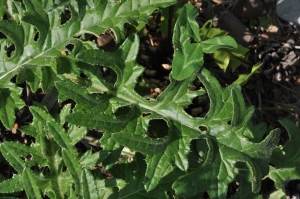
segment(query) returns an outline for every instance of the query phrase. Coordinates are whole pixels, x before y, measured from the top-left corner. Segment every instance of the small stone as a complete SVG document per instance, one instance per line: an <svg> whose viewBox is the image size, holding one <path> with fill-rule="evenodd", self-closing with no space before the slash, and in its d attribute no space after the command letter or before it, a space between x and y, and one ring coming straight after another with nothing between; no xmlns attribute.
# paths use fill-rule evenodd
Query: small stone
<svg viewBox="0 0 300 199"><path fill-rule="evenodd" d="M282 80L282 74L279 72L278 72L274 74L274 79L279 82Z"/></svg>
<svg viewBox="0 0 300 199"><path fill-rule="evenodd" d="M292 49L293 48L291 44L290 43L286 43L282 46L289 49Z"/></svg>
<svg viewBox="0 0 300 199"><path fill-rule="evenodd" d="M291 44L292 45L296 44L295 43L295 40L291 39L290 39L286 41L288 42L287 43Z"/></svg>
<svg viewBox="0 0 300 199"><path fill-rule="evenodd" d="M172 65L168 64L162 64L162 67L167 70L171 70L172 69Z"/></svg>
<svg viewBox="0 0 300 199"><path fill-rule="evenodd" d="M287 60L291 61L292 60L296 57L296 55L294 51L292 51L288 54L287 59Z"/></svg>
<svg viewBox="0 0 300 199"><path fill-rule="evenodd" d="M154 90L155 92L160 94L161 92L162 94L162 89L159 88L155 88Z"/></svg>
<svg viewBox="0 0 300 199"><path fill-rule="evenodd" d="M280 58L276 52L272 52L271 57L272 55L272 60L276 61L280 59Z"/></svg>

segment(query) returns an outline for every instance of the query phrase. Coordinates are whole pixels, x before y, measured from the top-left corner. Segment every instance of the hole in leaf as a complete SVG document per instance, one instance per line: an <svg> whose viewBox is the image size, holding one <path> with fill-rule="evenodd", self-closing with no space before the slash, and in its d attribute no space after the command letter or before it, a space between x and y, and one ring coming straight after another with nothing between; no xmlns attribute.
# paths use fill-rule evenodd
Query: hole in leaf
<svg viewBox="0 0 300 199"><path fill-rule="evenodd" d="M150 94L150 88L148 84L141 78L143 77L139 77L136 85L134 89L139 95L145 98L149 98Z"/></svg>
<svg viewBox="0 0 300 199"><path fill-rule="evenodd" d="M97 41L98 48L99 47L104 47L109 49L115 47L116 45L116 38L113 31L109 29L107 30L106 30L104 34L100 34L96 41Z"/></svg>
<svg viewBox="0 0 300 199"><path fill-rule="evenodd" d="M230 119L228 122L227 120L227 125L231 125L232 121Z"/></svg>
<svg viewBox="0 0 300 199"><path fill-rule="evenodd" d="M207 113L209 110L210 106L209 99L207 94L204 95L195 97L192 101L192 105L191 103L187 108L184 109L186 113L187 113L193 117L204 117Z"/></svg>
<svg viewBox="0 0 300 199"><path fill-rule="evenodd" d="M169 128L166 121L162 119L154 119L149 122L148 132L148 136L151 138L163 138L167 136L169 131Z"/></svg>
<svg viewBox="0 0 300 199"><path fill-rule="evenodd" d="M200 88L203 88L203 84L201 82L197 77L192 83L193 84L189 86L189 90L191 91L200 90Z"/></svg>
<svg viewBox="0 0 300 199"><path fill-rule="evenodd" d="M11 45L5 48L7 56L10 57L12 57L15 50L15 46L16 45L12 44Z"/></svg>
<svg viewBox="0 0 300 199"><path fill-rule="evenodd" d="M80 73L80 77L83 78L88 78L84 73Z"/></svg>
<svg viewBox="0 0 300 199"><path fill-rule="evenodd" d="M116 110L115 115L115 116L119 117L117 116L125 115L131 110L130 106L122 106L124 107L120 107Z"/></svg>
<svg viewBox="0 0 300 199"><path fill-rule="evenodd" d="M195 39L191 37L190 39L190 43L195 43Z"/></svg>
<svg viewBox="0 0 300 199"><path fill-rule="evenodd" d="M71 12L68 6L66 8L65 6L64 12L62 12L60 16L61 18L61 23L60 21L61 25L67 24L66 23L71 19Z"/></svg>
<svg viewBox="0 0 300 199"><path fill-rule="evenodd" d="M260 194L261 194L265 193L270 192L270 191L275 189L275 185L274 181L267 177L268 178L264 178L261 183L261 189L259 193Z"/></svg>
<svg viewBox="0 0 300 199"><path fill-rule="evenodd" d="M67 167L65 166L63 166L61 170L62 174L63 173L67 171Z"/></svg>
<svg viewBox="0 0 300 199"><path fill-rule="evenodd" d="M44 166L46 167L41 168L42 173L45 175L49 174L50 172L50 168L48 166Z"/></svg>
<svg viewBox="0 0 300 199"><path fill-rule="evenodd" d="M81 34L74 36L74 38L79 39L82 41L92 41L96 43L97 39L97 37L95 35L87 33L82 33L84 34Z"/></svg>
<svg viewBox="0 0 300 199"><path fill-rule="evenodd" d="M228 185L227 198L229 198L235 195L238 190L238 186L239 188L238 183L238 182L234 180L235 181L233 181Z"/></svg>
<svg viewBox="0 0 300 199"><path fill-rule="evenodd" d="M117 75L114 70L111 69L105 66L102 66L101 69L103 78L109 83L112 85L114 85L115 84L117 79Z"/></svg>
<svg viewBox="0 0 300 199"><path fill-rule="evenodd" d="M4 38L5 40L7 38L6 35L1 32L0 33L0 39Z"/></svg>
<svg viewBox="0 0 300 199"><path fill-rule="evenodd" d="M35 166L31 166L30 169L37 172L40 172L44 175L46 175L50 173L50 168L48 166L42 167L38 167L36 164Z"/></svg>
<svg viewBox="0 0 300 199"><path fill-rule="evenodd" d="M9 18L7 14L4 14L2 18L4 20L9 20Z"/></svg>
<svg viewBox="0 0 300 199"><path fill-rule="evenodd" d="M199 130L203 132L207 132L208 130L206 126L199 126Z"/></svg>
<svg viewBox="0 0 300 199"><path fill-rule="evenodd" d="M26 158L29 162L33 156L30 154L29 153L26 157Z"/></svg>
<svg viewBox="0 0 300 199"><path fill-rule="evenodd" d="M38 30L34 36L34 38L33 38L35 42L37 42L39 38L39 33Z"/></svg>
<svg viewBox="0 0 300 199"><path fill-rule="evenodd" d="M152 114L151 112L143 112L142 115L142 117L146 117Z"/></svg>
<svg viewBox="0 0 300 199"><path fill-rule="evenodd" d="M75 46L73 44L69 44L66 46L66 50L67 48L71 53L73 51Z"/></svg>

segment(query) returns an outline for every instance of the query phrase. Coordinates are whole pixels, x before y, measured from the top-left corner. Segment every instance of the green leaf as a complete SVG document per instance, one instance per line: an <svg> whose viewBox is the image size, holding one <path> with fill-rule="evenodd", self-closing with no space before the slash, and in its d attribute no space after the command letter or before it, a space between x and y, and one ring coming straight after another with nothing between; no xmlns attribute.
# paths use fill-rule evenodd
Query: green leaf
<svg viewBox="0 0 300 199"><path fill-rule="evenodd" d="M284 146L278 146L274 151L270 160L270 164L275 165L270 168L270 172L268 175L268 177L275 181L275 186L277 189L281 189L285 191L284 187L288 181L295 179L300 179L299 164L300 160L298 155L300 151L299 149L294 147L300 142L299 132L300 134L299 123L298 121L296 125L291 121L285 118L280 120L280 122L286 129L289 135L289 141L286 142Z"/></svg>
<svg viewBox="0 0 300 199"><path fill-rule="evenodd" d="M11 83L10 83L5 87L1 87L0 90L0 97L1 101L0 102L0 119L5 127L8 129L12 129L15 122L15 113L14 111L22 108L25 104L20 98L22 90Z"/></svg>
<svg viewBox="0 0 300 199"><path fill-rule="evenodd" d="M185 79L191 75L194 71L201 68L204 62L203 57L203 51L200 44L199 45L200 40L199 29L198 25L195 21L195 19L198 14L197 10L191 5L187 3L180 11L179 18L175 25L173 37L174 48L175 48L174 58L172 62L172 72L171 74L173 78L179 81ZM196 43L192 43L190 39L194 39Z"/></svg>
<svg viewBox="0 0 300 199"><path fill-rule="evenodd" d="M233 38L229 36L219 36L221 37L217 37L211 38L201 42L202 49L204 53L211 53L217 50L217 49L224 48L235 49L237 48L237 44Z"/></svg>
<svg viewBox="0 0 300 199"><path fill-rule="evenodd" d="M24 190L22 182L22 175L20 174L16 174L18 175L13 175L13 177L4 181L3 180L0 184L0 193L11 193L15 192L22 191Z"/></svg>
<svg viewBox="0 0 300 199"><path fill-rule="evenodd" d="M51 121L47 122L48 131L52 134L52 135L57 144L63 149L66 149L71 153L76 156L77 155L77 151L75 150L74 146L71 145L71 140L68 136L64 130L62 126L61 126L55 122Z"/></svg>
<svg viewBox="0 0 300 199"><path fill-rule="evenodd" d="M20 158L18 153L16 152L18 151L11 150L11 149L10 145L6 143L2 143L0 146L0 148L1 152L4 157L14 168L18 173L22 173L22 172L24 168L24 163L22 159Z"/></svg>
<svg viewBox="0 0 300 199"><path fill-rule="evenodd" d="M14 168L19 174L20 178L23 178L24 183L20 185L18 189L11 187L5 190L16 191L25 189L28 198L39 198L42 193L51 198L55 198L60 199L69 192L74 182L76 182L76 192L80 193L80 183L81 169L79 166L79 161L77 158L77 152L74 146L71 145L71 140L66 133L62 126L63 124L56 123L53 117L49 114L45 108L31 106L30 110L33 116L33 122L28 126L21 129L35 137L36 142L28 146L19 143L11 142L5 142L0 145L0 150L4 157ZM13 178L3 181L3 186L7 186L15 180ZM35 168L42 168L43 173L35 173L39 170ZM68 169L66 173L63 168L66 163ZM34 174L31 168L35 169ZM74 181L72 177L76 180L77 175L77 181ZM0 189L3 188L0 183Z"/></svg>
<svg viewBox="0 0 300 199"><path fill-rule="evenodd" d="M203 84L210 99L210 109L205 118L193 118L186 114L183 109L192 102L192 99L205 93L202 89L194 91L188 91L189 83L197 77L193 75L183 81L172 81L168 88L154 101L147 101L136 94L133 90L138 74L132 68L139 67L134 61L135 57L130 56L122 62L106 59L105 65L112 68L118 76L117 82L113 88L104 88L91 81L90 87L99 90L99 98L105 97L112 107L117 106L112 99L119 98L122 104L131 104L130 110L124 115L116 116L114 111L118 108L110 108L101 112L88 121L95 113L87 111L81 111L71 114L67 118L69 122L79 125L85 125L91 128L98 128L105 130L106 142L101 141L104 146L115 145L115 141L122 145L145 154L147 166L144 183L146 190L151 191L160 183L163 178L174 170L174 164L179 168L186 171L189 166L187 154L190 149L191 140L203 137L212 144L206 159L213 158L217 161L206 160L207 167L200 168L199 173L205 172L208 179L214 178L215 174L226 172L230 176L220 175L217 180L206 186L208 193L221 198L226 195L227 184L235 179L234 166L236 162L241 161L249 165L252 177L255 181L251 181L253 191L257 192L260 187L260 178L268 173L268 159L278 140L278 130L274 131L266 139L259 143L253 143L247 140L243 135L247 128L248 122L253 112L253 108L246 107L239 86L233 84L224 90L206 69L202 69L198 77ZM160 131L157 135L166 135L159 138L150 138L147 133L150 121L154 119L160 119L166 122L168 127L167 133ZM80 60L96 65L102 52L88 50L81 53L76 57ZM128 52L122 49L134 49L138 39L129 37L113 55L123 51ZM186 186L191 188L200 181L204 181L200 176L197 180L193 175ZM193 192L182 192L174 185L176 191L180 194L193 194ZM112 125L124 116L118 127ZM57 88L64 96L69 91ZM82 93L83 98L87 98L93 94ZM79 85L74 82L70 89L71 90ZM77 105L82 107L84 102L77 101ZM215 162L219 162L225 166L220 168ZM205 131L200 130L199 126L208 129ZM150 114L145 118L142 112ZM226 157L231 157L228 163ZM214 170L210 169L215 166ZM200 191L201 189L193 188ZM220 188L219 192L216 188Z"/></svg>
<svg viewBox="0 0 300 199"><path fill-rule="evenodd" d="M41 195L38 188L38 185L33 175L29 169L24 169L23 174L22 172L22 177L23 185L25 189L27 195L34 198L41 199L42 199Z"/></svg>
<svg viewBox="0 0 300 199"><path fill-rule="evenodd" d="M146 165L144 160L144 156L139 153L137 153L135 157L135 161L130 163L125 161L122 162L122 164L118 164L113 166L110 170L111 173L112 171L113 176L117 178L124 179L127 183L125 187L120 187L120 189L118 192L118 198L134 198L141 199L146 198L153 199L157 198L168 199L168 197L166 193L168 189L161 189L161 187L158 187L153 190L149 192L146 192L146 191L143 184L144 174L145 176Z"/></svg>
<svg viewBox="0 0 300 199"><path fill-rule="evenodd" d="M175 50L174 57L172 64L172 71L171 75L175 80L180 81L185 79L191 75L195 71L200 70L204 62L203 57L203 53L212 53L217 50L221 48L236 49L237 45L233 38L229 36L220 36L207 39L208 40L201 41L200 34L201 36L201 31L196 23L195 19L198 14L197 10L191 5L187 3L180 11L179 18L175 25L173 40Z"/></svg>
<svg viewBox="0 0 300 199"><path fill-rule="evenodd" d="M220 68L224 71L226 71L229 65L230 64L233 73L239 65L242 65L248 67L250 64L248 60L248 51L250 50L238 44L237 43L237 47L235 43L235 48L218 49L215 51L213 53L215 63L219 65ZM228 34L229 33L225 31L218 28L208 28L204 25L200 30L200 34L202 38L207 38L209 39L217 37L223 37L223 36Z"/></svg>
<svg viewBox="0 0 300 199"><path fill-rule="evenodd" d="M116 51L108 52L103 50L88 49L82 51L75 56L76 61L86 63L77 67L87 76L83 79L74 74L63 76L71 81L60 81L56 82L60 100L74 99L76 103L73 113L65 117L66 121L75 125L83 126L100 129L105 131L101 141L102 147L112 153L101 163L112 171L119 166L131 171L136 169L130 169L128 163L114 165L124 146L134 151L144 153L146 165L144 175L139 177L137 190L153 191L159 189L164 180L179 169L187 174L178 179L172 186L178 196L190 196L206 190L212 198L226 198L228 184L234 180L238 180L242 190L250 192L247 186L251 184L253 193L248 193L255 196L260 188L261 178L267 174L269 170L268 162L272 152L278 141L279 131L275 130L257 143L251 142L246 135L250 132L248 124L255 108L246 106L239 85L233 85L223 88L207 69L198 66L199 57L193 54L196 48L202 49L198 34L200 29L190 20L196 18L196 12L191 5L185 5L180 14L180 18L175 27L174 44L178 46L179 53L175 53L170 85L154 100L147 100L140 96L134 89L143 70L135 61L139 46L139 41L137 35L130 35ZM203 117L194 118L187 114L184 110L192 101L195 97L204 95L206 92L210 100L210 107L208 113ZM188 158L191 143L194 139L206 141L207 149L198 147L202 160L194 172L189 170L190 163ZM74 181L78 184L78 176L79 168L73 168L75 163L74 157L69 158L66 150L62 152L64 160L73 176ZM117 79L114 84L107 82L101 73L97 72L97 68L104 65L114 71ZM195 79L199 79L203 83L202 89L191 91L190 86ZM105 198L107 193L113 197L118 197L118 191L116 186L103 194L99 193L100 198ZM247 175L235 171L239 163L245 164L248 169ZM156 128L153 133L152 122L158 120L165 124L165 128ZM219 46L232 47L231 40L225 41L221 39ZM112 174L121 179L127 179L120 172L120 168ZM217 47L205 46L208 52ZM185 70L186 63L191 65ZM210 46L212 40L205 43ZM199 43L191 43L192 39ZM175 66L181 62L185 64ZM141 188L141 177L143 182Z"/></svg>
<svg viewBox="0 0 300 199"><path fill-rule="evenodd" d="M248 81L256 72L260 67L263 64L259 63L255 65L252 68L250 73L248 74L243 74L239 75L239 77L235 82L234 80L233 84L238 84L242 86L246 84Z"/></svg>
<svg viewBox="0 0 300 199"><path fill-rule="evenodd" d="M83 185L82 188L82 197L85 199L94 199L99 198L98 192L97 189L94 178L90 171L85 169L83 169L81 176L81 184Z"/></svg>
<svg viewBox="0 0 300 199"><path fill-rule="evenodd" d="M80 182L81 174L82 172L78 164L77 165L77 160L76 156L75 156L70 152L66 150L62 150L62 156L69 172L71 175L75 183L76 189L75 193L78 195L81 189L81 185L82 186Z"/></svg>
<svg viewBox="0 0 300 199"><path fill-rule="evenodd" d="M237 174L234 169L231 165L233 165L238 162L242 162L246 163L249 167L252 174L252 191L257 193L260 189L260 181L262 177L262 174L259 167L259 164L257 164L255 159L264 154L256 154L257 157L252 157L253 159L251 161L251 156L247 155L246 150L240 150L240 152L232 147L228 147L228 144L218 143L212 140L206 140L209 147L209 152L207 157L205 163L201 166L195 171L188 174L180 178L174 183L172 187L175 191L177 196L191 196L202 191L202 190L206 190L212 198L226 198L227 189L227 185L235 179ZM278 136L279 132L277 131L268 136L265 141L260 144L255 146L255 149L268 150L276 147L273 139L278 140ZM237 145L237 143L232 143L233 145ZM265 155L270 156L270 153ZM216 153L217 150L220 153ZM195 176L199 176L196 179ZM252 151L252 156L254 155Z"/></svg>
<svg viewBox="0 0 300 199"><path fill-rule="evenodd" d="M103 150L104 151L100 151L93 154L91 150L89 150L86 152L81 156L79 161L81 166L82 167L86 168L91 169L96 166L96 163L104 162L102 161L108 156L108 152Z"/></svg>
<svg viewBox="0 0 300 199"><path fill-rule="evenodd" d="M42 81L42 87L45 91L50 89L53 85L53 81L57 78L57 59L63 56L61 51L68 51L66 46L70 44L74 45L74 52L87 48L79 36L85 33L91 34L97 37L108 29L112 29L117 41L122 41L125 37L124 29L123 27L124 23L129 23L136 26L140 23L148 21L148 17L152 11L158 7L165 7L177 2L174 0L166 0L162 2L158 0L151 1L138 1L122 0L122 2L116 4L113 2L105 0L98 0L92 3L90 0L56 2L55 6L50 0L44 3L37 0L25 0L21 2L25 5L17 14L15 9L10 10L12 16L20 14L22 23L18 23L17 19L13 20L4 20L0 21L0 31L12 40L15 49L10 57L6 56L6 51L1 50L0 61L2 64L0 74L0 85L6 85L11 78L18 73L17 82L20 83L27 80L31 88L34 92L38 87L38 83ZM69 14L65 10L66 5L71 13L71 18L61 26L61 14ZM2 2L0 7L5 6L5 2ZM98 48L93 43L93 49ZM34 39L36 34L38 38ZM69 58L72 59L70 54Z"/></svg>

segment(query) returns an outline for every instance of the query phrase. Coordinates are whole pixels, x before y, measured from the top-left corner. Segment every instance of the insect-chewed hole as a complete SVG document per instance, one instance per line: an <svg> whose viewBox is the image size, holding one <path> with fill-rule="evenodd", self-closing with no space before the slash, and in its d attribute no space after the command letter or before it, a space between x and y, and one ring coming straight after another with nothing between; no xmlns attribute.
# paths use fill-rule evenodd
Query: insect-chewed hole
<svg viewBox="0 0 300 199"><path fill-rule="evenodd" d="M50 168L48 166L42 167L38 167L36 164L35 166L31 166L30 169L37 172L40 172L44 175L46 175L50 173Z"/></svg>
<svg viewBox="0 0 300 199"><path fill-rule="evenodd" d="M41 168L41 172L42 170L43 175L46 175L50 173L50 168L48 166L44 166L46 167Z"/></svg>
<svg viewBox="0 0 300 199"><path fill-rule="evenodd" d="M31 160L33 156L30 154L29 154L26 156L26 160L29 161Z"/></svg>
<svg viewBox="0 0 300 199"><path fill-rule="evenodd" d="M12 57L14 53L15 49L15 45L13 44L9 45L11 46L7 46L5 50L6 50L6 53L8 57Z"/></svg>
<svg viewBox="0 0 300 199"><path fill-rule="evenodd" d="M61 23L60 21L61 25L65 24L70 20L71 16L71 12L68 6L66 7L65 8L63 12L62 12L60 16L61 18Z"/></svg>
<svg viewBox="0 0 300 199"><path fill-rule="evenodd" d="M97 41L98 48L99 47L107 47L104 49L108 48L112 48L116 46L116 39L114 34L113 31L109 30L106 30L104 34L100 34L96 41Z"/></svg>
<svg viewBox="0 0 300 199"><path fill-rule="evenodd" d="M86 74L82 73L81 72L79 76L82 78L88 78L88 76Z"/></svg>
<svg viewBox="0 0 300 199"><path fill-rule="evenodd" d="M162 119L154 119L149 122L148 132L148 136L151 138L163 138L167 136L169 131L169 128L166 121Z"/></svg>
<svg viewBox="0 0 300 199"><path fill-rule="evenodd" d="M36 30L36 34L35 34L33 39L34 39L35 42L37 42L39 38L39 34L41 34L37 31Z"/></svg>
<svg viewBox="0 0 300 199"><path fill-rule="evenodd" d="M104 66L102 66L101 69L102 75L105 80L110 84L113 85L115 84L117 79L117 75L115 71L112 69L108 67Z"/></svg>
<svg viewBox="0 0 300 199"><path fill-rule="evenodd" d="M0 39L4 39L2 38L6 39L7 38L6 35L1 32L0 33Z"/></svg>
<svg viewBox="0 0 300 199"><path fill-rule="evenodd" d="M230 184L229 182L227 194L227 198L229 198L235 195L238 190L239 186L237 181L233 180L235 181L232 181Z"/></svg>
<svg viewBox="0 0 300 199"><path fill-rule="evenodd" d="M207 132L208 130L209 129L205 126L199 126L199 130L202 132Z"/></svg>
<svg viewBox="0 0 300 199"><path fill-rule="evenodd" d="M198 90L201 88L203 88L203 84L201 82L197 77L192 83L193 84L189 86L189 90L191 91Z"/></svg>
<svg viewBox="0 0 300 199"><path fill-rule="evenodd" d="M232 123L232 121L230 119L228 122L227 120L227 125L231 125Z"/></svg>
<svg viewBox="0 0 300 199"><path fill-rule="evenodd" d="M210 102L207 94L204 95L195 97L192 101L192 105L191 103L187 108L183 109L185 110L185 112L194 117L204 117L207 113L209 110L210 106Z"/></svg>
<svg viewBox="0 0 300 199"><path fill-rule="evenodd" d="M149 85L145 82L141 76L138 79L137 83L134 89L140 96L147 98L149 98L150 90L150 89Z"/></svg>
<svg viewBox="0 0 300 199"><path fill-rule="evenodd" d="M66 44L66 49L70 52L72 52L73 51L75 46L73 45L75 44L68 44L67 46Z"/></svg>
<svg viewBox="0 0 300 199"><path fill-rule="evenodd" d="M149 112L143 112L142 115L142 117L146 117L151 115L153 113Z"/></svg>
<svg viewBox="0 0 300 199"><path fill-rule="evenodd" d="M2 16L2 20L9 20L9 18L7 14L5 14Z"/></svg>
<svg viewBox="0 0 300 199"><path fill-rule="evenodd" d="M131 110L130 106L122 106L124 107L119 107L115 112L115 116L120 116L125 115Z"/></svg>
<svg viewBox="0 0 300 199"><path fill-rule="evenodd" d="M61 172L64 173L67 171L67 167L65 166L64 165L61 169Z"/></svg>

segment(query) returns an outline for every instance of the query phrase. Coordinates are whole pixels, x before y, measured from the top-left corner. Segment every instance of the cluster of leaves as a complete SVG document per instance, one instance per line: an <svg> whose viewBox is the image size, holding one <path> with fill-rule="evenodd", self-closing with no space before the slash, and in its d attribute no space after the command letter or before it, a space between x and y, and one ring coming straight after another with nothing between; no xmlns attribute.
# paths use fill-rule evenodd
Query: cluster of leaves
<svg viewBox="0 0 300 199"><path fill-rule="evenodd" d="M1 1L0 13L4 16L0 23L0 30L5 36L0 42L1 46L0 85L0 118L6 129L11 129L15 121L14 111L21 109L26 105L20 98L21 90L16 84L26 82L34 92L39 88L46 92L57 88L59 103L63 103L70 99L76 103L74 108L68 103L58 113L50 114L46 107L36 103L29 108L34 120L28 125L19 129L27 135L34 137L35 141L31 146L6 141L0 145L1 156L15 169L16 173L12 178L6 179L1 178L0 191L6 198L16 192L25 191L28 198L42 198L42 194L52 198L143 198L196 197L206 191L211 198L226 198L228 184L234 181L239 181L239 188L233 198L259 197L261 179L266 175L275 180L278 189L297 172L293 170L297 161L287 161L279 165L273 161L277 158L286 159L281 153L294 154L289 144L281 149L277 148L279 129L273 130L265 135L264 125L253 125L250 120L254 107L246 107L239 86L234 84L223 88L208 70L203 67L203 53L212 53L221 48L232 49L238 47L230 36L221 36L203 40L202 32L195 20L197 13L196 9L187 3L181 10L174 29L173 41L175 50L170 77L170 85L154 100L143 99L135 90L138 79L145 69L136 62L139 45L139 39L136 34L126 35L123 29L124 22L136 26L140 23L145 23L153 10L175 4L176 0L120 1L96 0L65 1L33 0L14 1ZM101 151L80 153L75 146L87 133L89 129L97 129L105 131L100 141ZM100 49L85 37L98 35L108 29L113 30L117 42L122 43L116 51L111 52ZM210 100L210 109L204 118L193 118L184 111L194 98L207 94ZM101 66L109 67L116 76L113 83L102 73ZM290 130L292 137L300 130L283 119L282 123ZM204 86L198 90L189 89L195 79L199 79ZM155 122L161 124L153 133L149 130ZM110 173L110 178L104 177L98 166ZM124 158L129 150L132 158ZM269 161L275 166L269 171ZM284 172L288 172L287 177L282 177ZM271 154L276 147L276 153Z"/></svg>

